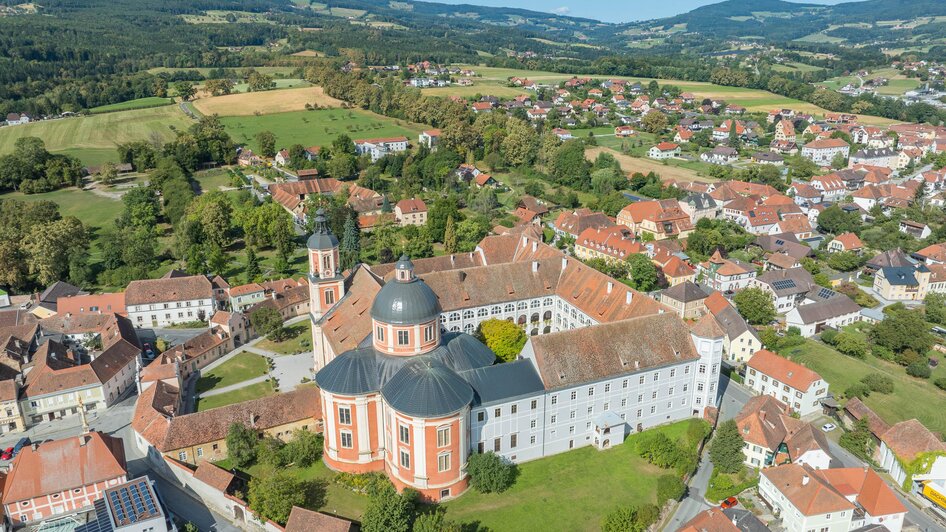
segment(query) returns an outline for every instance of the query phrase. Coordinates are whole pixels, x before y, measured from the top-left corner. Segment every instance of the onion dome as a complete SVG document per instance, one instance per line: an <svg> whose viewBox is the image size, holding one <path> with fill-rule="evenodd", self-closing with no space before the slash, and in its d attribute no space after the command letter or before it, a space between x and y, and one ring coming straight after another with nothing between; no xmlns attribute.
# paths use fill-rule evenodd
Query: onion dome
<svg viewBox="0 0 946 532"><path fill-rule="evenodd" d="M324 210L318 209L314 220L315 224L314 231L307 241L307 247L311 250L329 250L338 247L339 242L337 238L331 231L328 225Z"/></svg>

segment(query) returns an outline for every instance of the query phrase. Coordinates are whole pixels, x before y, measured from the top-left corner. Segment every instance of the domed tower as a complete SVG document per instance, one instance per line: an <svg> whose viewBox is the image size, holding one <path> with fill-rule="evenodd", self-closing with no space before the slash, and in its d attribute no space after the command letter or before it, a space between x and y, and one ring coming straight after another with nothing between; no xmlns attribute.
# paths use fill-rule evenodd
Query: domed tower
<svg viewBox="0 0 946 532"><path fill-rule="evenodd" d="M316 213L314 231L307 241L309 268L310 306L310 318L312 322L312 330L316 369L322 367L328 361L321 360L318 354L322 352L320 348L321 333L316 324L322 316L338 302L344 294L344 280L339 267L339 242L328 226L324 210L318 209Z"/></svg>
<svg viewBox="0 0 946 532"><path fill-rule="evenodd" d="M402 256L395 266L395 278L384 286L376 296L371 308L373 346L380 353L397 356L412 356L430 352L440 344L440 333L439 320L442 310L437 296L429 286L414 275L414 266L407 256Z"/></svg>

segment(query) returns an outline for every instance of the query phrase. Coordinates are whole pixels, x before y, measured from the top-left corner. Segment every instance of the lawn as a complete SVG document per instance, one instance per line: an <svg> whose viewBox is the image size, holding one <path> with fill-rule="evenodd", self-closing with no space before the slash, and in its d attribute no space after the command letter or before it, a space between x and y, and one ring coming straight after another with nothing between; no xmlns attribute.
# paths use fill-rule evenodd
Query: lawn
<svg viewBox="0 0 946 532"><path fill-rule="evenodd" d="M946 393L933 386L932 380L917 379L906 375L904 368L869 355L863 360L845 356L819 341L809 340L803 345L786 350L782 354L795 361L803 364L820 374L830 385L830 390L836 395L842 394L848 386L870 373L883 373L893 378L895 385L894 394L888 395L875 393L863 401L886 421L891 424L901 421L916 418L932 431L942 433L946 432L946 411L943 407L946 402Z"/></svg>
<svg viewBox="0 0 946 532"><path fill-rule="evenodd" d="M202 193L217 191L222 187L231 187L231 175L226 169L215 169L210 171L199 172L194 174L194 179L199 183Z"/></svg>
<svg viewBox="0 0 946 532"><path fill-rule="evenodd" d="M479 527L494 530L600 530L601 520L606 514L620 506L654 503L657 477L671 472L651 465L636 455L633 448L636 435L632 435L625 443L606 451L598 451L589 446L519 465L519 477L511 489L501 494L485 494L469 491L454 501L444 504L447 518L460 523L478 522ZM689 421L656 428L674 439L685 437Z"/></svg>
<svg viewBox="0 0 946 532"><path fill-rule="evenodd" d="M89 112L93 114L110 112L159 107L173 104L174 100L170 98L152 97L146 97L118 103L91 108Z"/></svg>
<svg viewBox="0 0 946 532"><path fill-rule="evenodd" d="M278 148L287 147L297 143L306 146L327 146L339 135L346 134L354 140L383 137L406 136L413 141L425 127L421 125L382 116L366 111L355 109L327 109L312 111L302 111L255 116L222 117L221 121L236 142L247 145L255 151L260 151L255 136L258 132L269 130L275 134Z"/></svg>
<svg viewBox="0 0 946 532"><path fill-rule="evenodd" d="M641 157L635 157L623 154L612 148L599 146L586 149L585 153L587 160L594 161L601 152L610 153L619 163L623 171L627 173L639 172L645 174L652 171L659 175L664 180L708 182L713 181L710 177L699 174L691 161L677 160L664 162ZM703 165L706 163L695 163L695 165Z"/></svg>
<svg viewBox="0 0 946 532"><path fill-rule="evenodd" d="M265 357L249 352L242 352L222 364L207 372L203 372L195 387L198 394L217 388L229 386L264 375L268 372L268 361Z"/></svg>
<svg viewBox="0 0 946 532"><path fill-rule="evenodd" d="M225 393L197 399L197 410L202 411L237 403L274 395L276 392L269 381L265 381L250 385Z"/></svg>
<svg viewBox="0 0 946 532"><path fill-rule="evenodd" d="M311 322L308 320L287 327L291 334L291 338L282 342L274 342L267 338L260 341L256 346L261 349L275 352L282 355L296 354L307 350L311 350Z"/></svg>
<svg viewBox="0 0 946 532"><path fill-rule="evenodd" d="M426 88L421 90L422 94L432 96L440 96L444 97L455 96L465 98L471 97L477 95L490 95L502 98L514 98L519 95L529 93L529 91L515 87L508 87L505 83L496 81L481 81L475 80L473 86L467 86L453 85L448 87Z"/></svg>
<svg viewBox="0 0 946 532"><path fill-rule="evenodd" d="M45 142L47 149L53 152L66 152L78 157L86 164L99 164L104 160L118 161L116 145L130 141L159 139L167 142L175 137L175 130L185 129L194 123L176 106L159 107L99 114L89 116L40 121L29 124L0 128L0 154L12 153L16 139L28 136L41 138Z"/></svg>

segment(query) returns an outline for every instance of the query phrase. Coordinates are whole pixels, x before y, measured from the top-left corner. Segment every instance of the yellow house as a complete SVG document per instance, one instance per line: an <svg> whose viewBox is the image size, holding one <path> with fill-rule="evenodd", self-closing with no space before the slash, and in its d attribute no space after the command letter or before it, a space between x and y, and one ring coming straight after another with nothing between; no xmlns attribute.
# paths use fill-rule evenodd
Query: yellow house
<svg viewBox="0 0 946 532"><path fill-rule="evenodd" d="M906 301L923 300L929 291L931 274L930 269L921 263L915 266L889 267L882 268L876 273L873 288L879 295L885 299L893 301Z"/></svg>
<svg viewBox="0 0 946 532"><path fill-rule="evenodd" d="M4 434L16 432L20 432L24 430L24 423L17 399L18 395L18 387L14 379L0 380L0 434Z"/></svg>

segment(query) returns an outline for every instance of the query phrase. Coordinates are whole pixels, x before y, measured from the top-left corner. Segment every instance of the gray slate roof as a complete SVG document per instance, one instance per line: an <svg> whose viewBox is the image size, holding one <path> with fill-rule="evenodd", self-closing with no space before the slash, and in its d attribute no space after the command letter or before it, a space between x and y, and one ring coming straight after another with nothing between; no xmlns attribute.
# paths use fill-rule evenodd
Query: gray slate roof
<svg viewBox="0 0 946 532"><path fill-rule="evenodd" d="M505 401L513 398L542 392L545 388L531 360L523 359L512 362L474 369L461 373L462 377L472 386L476 394L475 403L481 405Z"/></svg>
<svg viewBox="0 0 946 532"><path fill-rule="evenodd" d="M414 277L411 281L405 282L396 280L386 283L375 297L370 313L372 318L381 322L396 325L412 325L424 323L438 319L442 311L438 297L430 287L422 280Z"/></svg>
<svg viewBox="0 0 946 532"><path fill-rule="evenodd" d="M474 394L472 387L461 377L436 359L412 359L399 370L382 388L381 393L387 403L395 410L406 415L425 418L437 417L456 412L471 404Z"/></svg>
<svg viewBox="0 0 946 532"><path fill-rule="evenodd" d="M665 289L661 293L662 297L666 297L678 301L686 303L705 299L707 295L704 290L694 283L689 281L686 281Z"/></svg>
<svg viewBox="0 0 946 532"><path fill-rule="evenodd" d="M798 313L803 323L808 324L814 324L823 322L829 319L849 314L859 313L860 307L850 297L840 294L836 296L822 301L797 307Z"/></svg>

